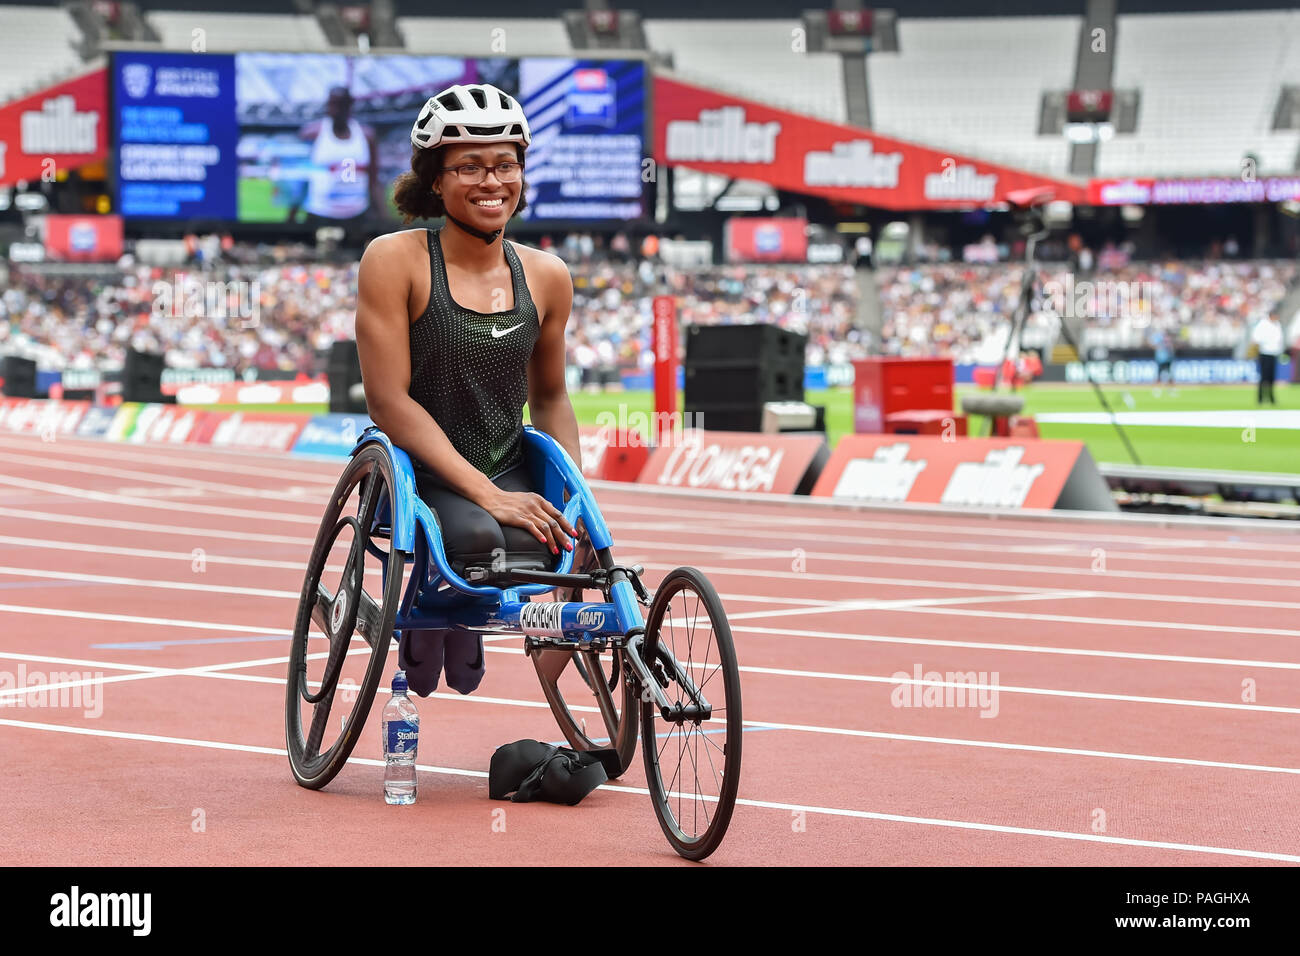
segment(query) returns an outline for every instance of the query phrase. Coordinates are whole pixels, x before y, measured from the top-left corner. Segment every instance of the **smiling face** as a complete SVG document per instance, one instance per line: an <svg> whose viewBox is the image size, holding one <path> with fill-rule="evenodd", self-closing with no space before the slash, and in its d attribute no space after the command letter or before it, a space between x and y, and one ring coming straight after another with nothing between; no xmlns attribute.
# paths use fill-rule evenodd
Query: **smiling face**
<svg viewBox="0 0 1300 956"><path fill-rule="evenodd" d="M463 184L456 172L442 172L435 177L433 188L442 198L449 213L461 220L489 232L502 228L514 212L519 200L524 182L500 183L494 172L488 174L480 184ZM472 164L492 166L505 162L520 161L520 152L515 143L503 142L487 144L464 144L446 147L442 157L443 168Z"/></svg>

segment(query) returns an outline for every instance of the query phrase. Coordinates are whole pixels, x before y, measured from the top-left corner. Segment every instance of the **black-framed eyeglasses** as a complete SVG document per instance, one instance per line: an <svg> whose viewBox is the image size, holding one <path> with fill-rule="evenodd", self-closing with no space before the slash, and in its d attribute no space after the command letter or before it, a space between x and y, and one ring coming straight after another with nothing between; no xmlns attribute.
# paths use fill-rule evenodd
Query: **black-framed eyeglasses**
<svg viewBox="0 0 1300 956"><path fill-rule="evenodd" d="M522 174L523 164L512 161L490 166L479 164L466 164L450 167L443 167L439 172L455 172L461 184L472 185L482 183L486 178L488 172L494 172L498 181L502 183L510 183L519 181Z"/></svg>

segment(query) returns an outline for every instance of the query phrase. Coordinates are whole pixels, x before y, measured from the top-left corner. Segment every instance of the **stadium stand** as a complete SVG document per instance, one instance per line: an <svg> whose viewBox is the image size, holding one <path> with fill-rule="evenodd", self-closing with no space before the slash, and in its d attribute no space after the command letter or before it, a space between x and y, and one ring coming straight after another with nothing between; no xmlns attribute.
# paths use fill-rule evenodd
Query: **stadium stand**
<svg viewBox="0 0 1300 956"><path fill-rule="evenodd" d="M1139 176L1233 176L1242 174L1244 153L1251 152L1259 159L1259 174L1283 174L1293 172L1300 142L1300 131L1272 131L1272 119L1283 82L1300 79L1300 11L1236 11L1228 13L1120 15L1117 28L1115 84L1118 88L1137 88L1141 96L1137 132L1101 144L1097 174L1108 177Z"/></svg>
<svg viewBox="0 0 1300 956"><path fill-rule="evenodd" d="M262 13L221 13L156 11L148 14L147 18L159 34L163 48L189 51L195 41L194 30L204 30L203 38L207 51L278 50L330 50L330 45L315 16Z"/></svg>
<svg viewBox="0 0 1300 956"><path fill-rule="evenodd" d="M903 19L898 22L900 52L871 54L867 58L868 85L874 129L881 133L1046 174L1064 175L1067 170L1069 144L1063 137L1037 135L1041 95L1044 91L1068 89L1072 82L1081 17L1040 17L944 19Z"/></svg>
<svg viewBox="0 0 1300 956"><path fill-rule="evenodd" d="M417 53L443 53L467 55L482 55L493 52L503 55L570 55L573 51L563 23L559 18L506 18L398 17L397 25L404 38L407 50ZM498 38L505 46L495 42Z"/></svg>
<svg viewBox="0 0 1300 956"><path fill-rule="evenodd" d="M0 33L0 102L35 91L76 71L82 64L74 48L82 36L75 22L66 10L52 6L5 6L0 8L4 23Z"/></svg>
<svg viewBox="0 0 1300 956"><path fill-rule="evenodd" d="M802 26L798 20L688 20L646 19L644 28L650 50L671 54L674 72L684 81L695 82L781 108L839 122L847 120L841 61L838 54L795 52L792 43L793 31Z"/></svg>

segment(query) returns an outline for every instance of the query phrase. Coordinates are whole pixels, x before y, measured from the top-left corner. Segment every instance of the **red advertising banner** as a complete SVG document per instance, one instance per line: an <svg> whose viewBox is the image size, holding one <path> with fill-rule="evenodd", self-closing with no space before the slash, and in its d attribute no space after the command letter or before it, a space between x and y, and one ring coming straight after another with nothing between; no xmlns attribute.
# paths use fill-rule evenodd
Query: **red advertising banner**
<svg viewBox="0 0 1300 956"><path fill-rule="evenodd" d="M703 488L730 491L794 494L803 486L810 486L816 475L809 475L827 459L826 443L820 435L788 435L698 430L686 430L675 444L654 448L637 481L643 484L699 489Z"/></svg>
<svg viewBox="0 0 1300 956"><path fill-rule="evenodd" d="M58 435L76 435L78 424L91 404L86 401L50 401L42 399L0 398L0 431L42 435L43 440L52 441Z"/></svg>
<svg viewBox="0 0 1300 956"><path fill-rule="evenodd" d="M670 421L677 411L678 347L678 316L675 297L665 295L653 297L654 333L654 362L655 443L663 443L664 423Z"/></svg>
<svg viewBox="0 0 1300 956"><path fill-rule="evenodd" d="M91 162L103 160L107 157L107 70L100 69L79 77L59 83L43 91L12 102L0 108L0 185L9 185L22 180L52 180L59 170L71 170Z"/></svg>
<svg viewBox="0 0 1300 956"><path fill-rule="evenodd" d="M1052 187L1057 199L1081 203L1085 192L1081 186L882 136L860 128L819 120L657 75L654 80L655 114L655 162L768 183L781 189L882 208L903 210L981 206L1004 201L1010 192L1031 188Z"/></svg>
<svg viewBox="0 0 1300 956"><path fill-rule="evenodd" d="M726 224L726 254L728 262L757 262L766 261L807 262L807 220L802 218L792 218L731 217Z"/></svg>
<svg viewBox="0 0 1300 956"><path fill-rule="evenodd" d="M636 481L649 456L649 447L644 436L632 429L613 428L606 426L584 426L579 429L582 458L581 467L586 478L621 481Z"/></svg>
<svg viewBox="0 0 1300 956"><path fill-rule="evenodd" d="M916 435L852 435L842 438L811 492L813 496L845 498L884 503L904 502L989 508L1118 510L1082 441L995 439L955 439Z"/></svg>
<svg viewBox="0 0 1300 956"><path fill-rule="evenodd" d="M45 251L48 259L60 261L115 262L121 257L123 250L123 223L121 217L116 215L58 215L52 214L45 217Z"/></svg>
<svg viewBox="0 0 1300 956"><path fill-rule="evenodd" d="M304 414L256 413L235 412L231 413L211 412L206 414L186 436L189 442L225 447L256 450L288 451L292 448L300 433L313 416Z"/></svg>

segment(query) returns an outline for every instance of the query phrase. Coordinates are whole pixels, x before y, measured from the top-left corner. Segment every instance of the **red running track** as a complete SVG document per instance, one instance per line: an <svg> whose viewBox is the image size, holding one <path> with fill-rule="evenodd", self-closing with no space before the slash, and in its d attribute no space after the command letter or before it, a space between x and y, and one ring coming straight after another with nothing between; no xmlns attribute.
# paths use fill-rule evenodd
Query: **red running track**
<svg viewBox="0 0 1300 956"><path fill-rule="evenodd" d="M598 486L621 561L645 564L651 585L678 564L701 567L721 591L737 641L747 726L739 804L715 864L953 864L1214 865L1300 863L1300 615L1300 537L1289 525L958 515L667 493L621 485ZM520 738L559 737L518 638L492 641L485 681L472 697L440 692L423 701L418 803L408 808L384 805L377 723L382 690L352 764L322 793L296 787L283 750L284 657L311 538L341 464L186 447L168 448L0 436L0 718L7 774L0 800L0 849L9 864L380 864L399 853L413 864L682 864L661 836L640 765L574 807L489 801L485 770L496 746ZM15 681L33 674L87 681L58 695L15 693ZM985 696L962 702L951 688L914 684L974 672Z"/></svg>

